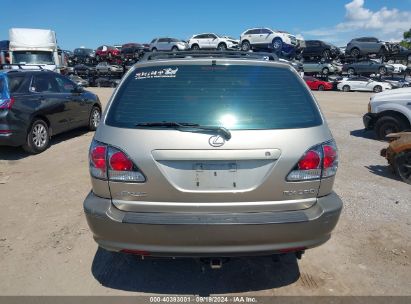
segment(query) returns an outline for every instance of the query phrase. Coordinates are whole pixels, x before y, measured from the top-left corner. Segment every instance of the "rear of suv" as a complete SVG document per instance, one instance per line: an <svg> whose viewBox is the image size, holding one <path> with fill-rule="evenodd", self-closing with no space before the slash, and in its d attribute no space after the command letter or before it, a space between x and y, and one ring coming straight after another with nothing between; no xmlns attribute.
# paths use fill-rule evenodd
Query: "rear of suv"
<svg viewBox="0 0 411 304"><path fill-rule="evenodd" d="M342 208L342 202L332 189L338 163L336 144L313 96L297 72L288 64L268 61L249 53L244 57L218 55L214 57L208 53L202 57L191 52L165 55L138 63L129 71L113 95L90 147L89 162L92 190L84 202L84 210L95 241L104 249L148 256L185 257L221 257L275 254L285 252L299 252L326 242L337 222Z"/></svg>

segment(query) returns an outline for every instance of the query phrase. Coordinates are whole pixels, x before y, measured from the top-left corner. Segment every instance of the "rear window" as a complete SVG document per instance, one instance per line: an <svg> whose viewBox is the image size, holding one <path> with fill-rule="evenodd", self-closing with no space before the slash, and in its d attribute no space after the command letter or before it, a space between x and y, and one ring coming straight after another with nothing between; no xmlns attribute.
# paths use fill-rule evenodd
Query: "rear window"
<svg viewBox="0 0 411 304"><path fill-rule="evenodd" d="M176 122L188 122L208 126L222 126L232 129L273 129L313 127L322 124L320 115L313 99L297 75L288 69L259 66L245 66L235 65L223 66L188 65L184 66L157 66L137 69L128 77L120 88L112 104L105 124L120 127L132 128L138 123L171 121Z"/></svg>
<svg viewBox="0 0 411 304"><path fill-rule="evenodd" d="M8 83L9 89L11 93L15 93L19 91L25 79L25 75L23 74L9 74L8 77Z"/></svg>

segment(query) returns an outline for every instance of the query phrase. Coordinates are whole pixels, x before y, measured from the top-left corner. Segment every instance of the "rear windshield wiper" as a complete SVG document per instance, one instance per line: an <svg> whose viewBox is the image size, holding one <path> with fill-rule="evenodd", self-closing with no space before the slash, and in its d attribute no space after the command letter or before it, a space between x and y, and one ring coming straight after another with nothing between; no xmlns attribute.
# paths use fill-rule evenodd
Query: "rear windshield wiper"
<svg viewBox="0 0 411 304"><path fill-rule="evenodd" d="M199 130L210 131L215 131L220 134L224 136L227 141L231 138L231 132L227 129L223 127L217 126L203 126L199 124L195 123L181 122L169 122L165 121L163 122L151 122L139 123L135 125L138 127L143 127L148 128L153 127L162 127L175 128Z"/></svg>

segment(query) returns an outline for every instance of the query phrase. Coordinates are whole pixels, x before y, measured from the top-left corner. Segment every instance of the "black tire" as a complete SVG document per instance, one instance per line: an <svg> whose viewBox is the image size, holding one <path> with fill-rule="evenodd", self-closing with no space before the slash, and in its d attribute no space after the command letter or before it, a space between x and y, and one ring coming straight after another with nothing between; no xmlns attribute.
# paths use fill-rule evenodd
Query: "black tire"
<svg viewBox="0 0 411 304"><path fill-rule="evenodd" d="M241 45L241 50L245 52L247 52L251 50L251 46L249 42L249 41L246 40L242 42Z"/></svg>
<svg viewBox="0 0 411 304"><path fill-rule="evenodd" d="M318 91L324 91L325 87L323 85L319 85L318 87Z"/></svg>
<svg viewBox="0 0 411 304"><path fill-rule="evenodd" d="M90 113L89 120L88 129L91 131L95 131L97 128L100 122L101 118L101 111L99 107L95 106L93 106Z"/></svg>
<svg viewBox="0 0 411 304"><path fill-rule="evenodd" d="M26 143L22 146L25 151L32 154L36 154L40 153L44 151L49 147L50 143L50 135L49 128L47 124L44 120L40 119L35 119L32 124L26 137Z"/></svg>
<svg viewBox="0 0 411 304"><path fill-rule="evenodd" d="M408 127L406 122L401 118L397 116L381 116L376 122L374 127L377 138L381 140L384 140L388 134L400 132L404 130Z"/></svg>
<svg viewBox="0 0 411 304"><path fill-rule="evenodd" d="M156 48L152 48L151 52L157 52L157 49Z"/></svg>
<svg viewBox="0 0 411 304"><path fill-rule="evenodd" d="M353 68L349 68L347 71L348 75L350 75L350 76L355 74L355 69Z"/></svg>
<svg viewBox="0 0 411 304"><path fill-rule="evenodd" d="M200 50L200 48L198 44L193 44L191 48L191 50L196 51Z"/></svg>
<svg viewBox="0 0 411 304"><path fill-rule="evenodd" d="M278 52L282 50L283 44L283 43L282 39L277 37L277 38L274 39L272 43L272 48L273 46L274 51Z"/></svg>
<svg viewBox="0 0 411 304"><path fill-rule="evenodd" d="M386 67L380 67L379 70L378 69L380 75L384 75L388 72L387 71Z"/></svg>
<svg viewBox="0 0 411 304"><path fill-rule="evenodd" d="M373 89L373 92L378 93L382 92L382 87L380 85L376 85Z"/></svg>
<svg viewBox="0 0 411 304"><path fill-rule="evenodd" d="M409 184L411 184L411 150L407 150L409 151L404 151L397 154L394 158L394 165L393 163L395 173L405 182Z"/></svg>
<svg viewBox="0 0 411 304"><path fill-rule="evenodd" d="M342 87L342 91L346 92L350 92L351 89L349 85L345 85Z"/></svg>
<svg viewBox="0 0 411 304"><path fill-rule="evenodd" d="M217 48L219 51L226 51L227 49L227 45L224 43L220 43Z"/></svg>
<svg viewBox="0 0 411 304"><path fill-rule="evenodd" d="M358 48L354 48L350 51L350 55L355 58L359 57L360 53L360 50Z"/></svg>
<svg viewBox="0 0 411 304"><path fill-rule="evenodd" d="M327 50L324 50L322 54L322 58L326 59L330 59L331 58L331 54L330 50L326 49Z"/></svg>
<svg viewBox="0 0 411 304"><path fill-rule="evenodd" d="M329 73L329 69L327 68L323 68L321 72L323 75L328 75Z"/></svg>
<svg viewBox="0 0 411 304"><path fill-rule="evenodd" d="M178 47L177 46L173 46L171 50L174 54L175 53L179 51Z"/></svg>

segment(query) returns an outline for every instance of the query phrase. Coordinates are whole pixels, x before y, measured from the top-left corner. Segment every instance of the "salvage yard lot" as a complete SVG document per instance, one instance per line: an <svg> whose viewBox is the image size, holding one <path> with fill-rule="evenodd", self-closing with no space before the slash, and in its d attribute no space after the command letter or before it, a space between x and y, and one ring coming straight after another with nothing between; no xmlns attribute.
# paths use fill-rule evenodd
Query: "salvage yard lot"
<svg viewBox="0 0 411 304"><path fill-rule="evenodd" d="M334 189L341 197L344 203L343 213L330 241L320 247L307 251L300 262L291 255L281 256L276 262L270 258L244 258L231 261L220 270L211 270L192 260L140 260L133 256L110 253L97 248L83 215L82 203L90 188L87 153L93 134L80 130L54 137L50 149L40 155L30 156L15 148L0 147L0 294L5 295L89 295L132 294L136 295L167 294L207 295L244 293L255 295L411 295L411 187L394 176L387 167L386 160L379 155L381 149L388 144L373 139L372 133L364 133L361 119L371 94L365 93L315 92L339 147L340 155L340 165ZM112 89L89 89L98 94L104 107L112 93Z"/></svg>

